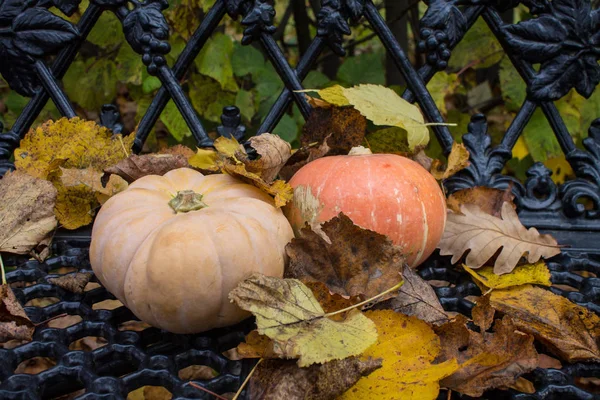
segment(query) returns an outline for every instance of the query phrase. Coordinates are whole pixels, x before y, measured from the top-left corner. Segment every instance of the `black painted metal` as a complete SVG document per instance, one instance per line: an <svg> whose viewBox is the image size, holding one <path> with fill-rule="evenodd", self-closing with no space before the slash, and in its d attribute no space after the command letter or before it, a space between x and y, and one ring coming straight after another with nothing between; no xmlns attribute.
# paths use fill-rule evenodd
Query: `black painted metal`
<svg viewBox="0 0 600 400"><path fill-rule="evenodd" d="M351 25L362 21L370 24L408 83L403 98L419 104L429 122L444 122L425 85L437 72L446 68L452 51L479 17L483 17L528 87L527 98L499 144L492 145L484 115L474 115L463 140L471 154L471 167L444 182L449 192L480 185L498 188L512 187L522 222L552 234L569 249L549 263L554 283L573 287L575 291L551 290L600 313L600 209L600 118L593 122L581 149L576 146L554 102L573 88L588 98L600 81L600 10L592 9L590 0L429 0L426 13L421 20L419 50L425 53L427 64L415 70L371 0L321 0L317 18L317 33L293 70L272 35L277 31L273 24L274 8L268 0L218 0L201 22L174 65L169 67L165 57L169 51L168 26L162 12L168 5L168 0L92 0L76 26L47 10L53 6L70 16L81 0L0 0L0 72L14 91L31 98L13 126L4 134L0 126L0 175L14 167L9 158L48 100L52 100L64 117L76 115L59 82L102 12L113 12L121 21L127 42L140 56L149 73L158 77L163 84L137 128L134 149L138 153L167 102L172 98L200 147L213 145L179 82L223 17L239 18L245 27L243 44L258 42L286 86L256 133L271 132L291 104L296 103L305 119L312 109L298 89L322 52L327 49L344 56L343 37L351 33ZM58 297L61 301L45 308L27 307L26 311L35 323L62 313L80 315L84 321L65 329L53 329L41 324L36 330L34 341L11 350L0 350L0 398L38 398L59 395L85 387L83 398L124 398L129 391L144 385L157 384L166 387L178 398L211 398L179 379L176 371L190 364L210 365L221 373L220 377L197 383L218 393L235 391L252 362L231 362L220 356L220 352L238 343L249 325L193 336L171 335L151 328L140 332L118 331L119 323L136 318L126 309L94 310L91 305L111 297L102 287L77 296L48 283L49 271L61 265L88 271L87 249L89 232L70 233L56 241L53 257L42 264L32 261L7 260L20 268L8 274L9 283L37 281L33 286L14 289L21 303L37 297ZM530 169L525 183L501 174L517 140L538 106L543 111L577 177L558 186L550 178L550 171L539 162ZM557 370L537 370L528 376L535 384L538 392L530 396L510 391L490 391L488 398L546 399L559 398L589 399L599 397L575 386L574 377L599 376L598 365L580 363ZM469 315L472 305L465 297L481 293L467 276L449 267L448 259L432 256L421 273L426 279L447 281L453 285L435 289L446 309ZM235 107L225 107L217 134L242 139L247 132ZM13 374L18 362L36 356L51 356L58 362L57 366L37 375ZM90 353L68 350L69 343L84 336L103 336L109 344ZM499 13L521 4L528 7L534 18L517 24L504 23ZM116 107L108 104L101 109L100 122L117 132L123 130ZM433 130L446 154L454 142L446 126L435 126ZM594 275L585 278L577 271L588 271ZM588 199L587 209L581 202Z"/></svg>

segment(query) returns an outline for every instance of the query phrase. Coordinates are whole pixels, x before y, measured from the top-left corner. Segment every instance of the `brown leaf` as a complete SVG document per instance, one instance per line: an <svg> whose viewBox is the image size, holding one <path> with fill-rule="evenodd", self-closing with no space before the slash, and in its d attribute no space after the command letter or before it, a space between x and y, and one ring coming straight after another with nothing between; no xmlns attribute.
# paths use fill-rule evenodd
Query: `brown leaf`
<svg viewBox="0 0 600 400"><path fill-rule="evenodd" d="M479 298L475 306L472 311L472 315L474 323L481 328L481 331L484 332L490 329L494 321L495 310L491 307L490 302L490 298L489 294Z"/></svg>
<svg viewBox="0 0 600 400"><path fill-rule="evenodd" d="M492 306L512 318L516 326L520 331L528 333L547 346L551 352L567 362L589 361L596 362L600 361L600 317L586 308L575 304L563 297L541 288L529 285L523 285L503 290L492 292L490 300Z"/></svg>
<svg viewBox="0 0 600 400"><path fill-rule="evenodd" d="M6 252L20 254L26 254L50 237L52 232L57 227L57 222L54 211L57 195L57 191L50 182L36 178L19 171L7 173L0 181L0 220L2 224L0 231L0 252Z"/></svg>
<svg viewBox="0 0 600 400"><path fill-rule="evenodd" d="M7 284L0 285L0 342L4 342L13 339L31 341L33 333L35 329L34 325L27 316L11 289Z"/></svg>
<svg viewBox="0 0 600 400"><path fill-rule="evenodd" d="M317 143L321 144L326 142L330 150L329 155L336 154L347 154L351 148L362 144L365 136L367 124L366 119L361 113L353 108L347 107L333 107L331 108L314 108L309 118L304 126L300 141L302 146L307 146L312 143Z"/></svg>
<svg viewBox="0 0 600 400"><path fill-rule="evenodd" d="M534 386L532 382L522 377L519 377L516 382L508 387L510 388L523 393L532 394L536 392L535 386Z"/></svg>
<svg viewBox="0 0 600 400"><path fill-rule="evenodd" d="M282 180L277 180L268 185L260 176L254 173L247 171L243 163L236 164L229 160L225 160L222 167L222 171L258 188L274 197L276 207L282 207L290 201L293 197L293 188L286 182Z"/></svg>
<svg viewBox="0 0 600 400"><path fill-rule="evenodd" d="M297 278L306 282L317 281L325 283L332 292L348 296L360 296L364 299L373 297L398 284L401 280L401 273L405 260L400 247L394 245L391 240L384 235L356 226L348 217L342 213L322 225L322 233L328 237L328 241L308 227L301 229L297 238L287 245L286 252L291 259L284 276Z"/></svg>
<svg viewBox="0 0 600 400"><path fill-rule="evenodd" d="M71 292L79 294L83 293L85 287L88 283L92 277L92 273L75 273L73 274L69 274L54 278L47 278L48 282L64 289Z"/></svg>
<svg viewBox="0 0 600 400"><path fill-rule="evenodd" d="M279 400L283 399L294 400L333 400L350 388L363 376L367 376L372 372L381 367L381 359L360 360L354 356L341 360L337 360L321 364L313 365L307 368L299 368L293 361L277 360L265 360L257 368L249 383L249 397L255 400Z"/></svg>
<svg viewBox="0 0 600 400"><path fill-rule="evenodd" d="M282 179L289 181L296 172L305 165L312 161L325 156L331 150L327 144L327 140L320 144L316 143L298 149L288 160L284 167L280 170L279 174Z"/></svg>
<svg viewBox="0 0 600 400"><path fill-rule="evenodd" d="M433 163L434 160L429 157L425 152L423 146L418 146L420 147L415 148L415 152L410 157L412 160L418 163L422 166L428 171L431 171Z"/></svg>
<svg viewBox="0 0 600 400"><path fill-rule="evenodd" d="M361 298L359 296L351 297L345 296L335 293L331 293L326 284L318 281L306 282L306 286L311 290L321 306L326 313L335 312L361 302ZM334 320L339 319L343 319L343 314L340 314L329 317Z"/></svg>
<svg viewBox="0 0 600 400"><path fill-rule="evenodd" d="M164 148L158 151L159 155L160 154L181 155L188 159L196 154L196 152L190 148L186 146L179 144L174 146Z"/></svg>
<svg viewBox="0 0 600 400"><path fill-rule="evenodd" d="M291 145L276 135L268 133L263 134L249 138L250 146L255 149L260 157L255 160L248 160L244 152L245 160L243 157L241 160L246 166L248 171L258 174L267 183L272 183L281 169L286 163L291 156Z"/></svg>
<svg viewBox="0 0 600 400"><path fill-rule="evenodd" d="M448 162L445 171L441 167L441 162L438 160L434 160L431 167L431 174L438 180L446 179L452 176L461 170L469 166L470 165L469 158L469 153L464 144L455 142L454 141L450 155L448 157Z"/></svg>
<svg viewBox="0 0 600 400"><path fill-rule="evenodd" d="M134 154L110 167L104 169L104 174L102 177L102 183L105 185L110 175L115 174L121 177L126 181L130 183L144 176L151 175L163 175L172 170L180 168L189 167L187 157L181 154L154 154L138 155Z"/></svg>
<svg viewBox="0 0 600 400"><path fill-rule="evenodd" d="M374 307L376 309L390 309L403 314L416 317L434 325L439 325L448 321L448 317L441 305L432 287L416 273L413 269L406 267L403 271L402 276L405 282L401 287L397 296L379 304Z"/></svg>
<svg viewBox="0 0 600 400"><path fill-rule="evenodd" d="M545 354L539 354L539 368L549 369L550 368L557 369L561 369L562 367L562 363L557 359L552 357Z"/></svg>
<svg viewBox="0 0 600 400"><path fill-rule="evenodd" d="M472 204L477 206L485 213L497 217L501 217L501 210L503 203L507 202L515 208L517 207L513 204L514 196L510 187L504 191L497 189L480 186L461 190L450 195L447 199L447 208L456 213L460 213L460 207L465 204Z"/></svg>
<svg viewBox="0 0 600 400"><path fill-rule="evenodd" d="M449 213L444 234L438 246L441 255L452 255L452 264L458 262L466 251L470 250L465 262L469 268L480 268L501 249L494 265L494 273L499 275L511 272L524 254L527 254L527 261L531 264L536 262L542 257L547 258L560 254L560 248L555 239L548 235L542 235L534 228L526 229L520 222L517 214L510 203L503 203L501 213L502 219L490 215L482 211L478 206L470 204L462 205L461 210L462 214Z"/></svg>
<svg viewBox="0 0 600 400"><path fill-rule="evenodd" d="M252 330L245 338L245 342L240 343L237 348L237 353L240 358L279 358L281 357L273 352L273 342L268 336L259 334L257 330Z"/></svg>
<svg viewBox="0 0 600 400"><path fill-rule="evenodd" d="M457 372L441 381L441 385L461 393L478 398L487 390L494 388L502 388L509 387L515 384L520 376L536 368L538 363L537 353L533 344L533 336L518 333L509 316L496 321L493 333L479 333L468 330L465 325L466 319L461 316L453 321L435 329L440 338L443 351L443 360L455 358L460 362L460 368Z"/></svg>

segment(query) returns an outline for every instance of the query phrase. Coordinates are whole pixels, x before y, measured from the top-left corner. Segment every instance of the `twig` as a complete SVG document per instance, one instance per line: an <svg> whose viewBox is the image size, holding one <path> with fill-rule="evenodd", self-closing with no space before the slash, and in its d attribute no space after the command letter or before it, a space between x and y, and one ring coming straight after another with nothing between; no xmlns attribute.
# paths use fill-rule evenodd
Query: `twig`
<svg viewBox="0 0 600 400"><path fill-rule="evenodd" d="M57 315L35 324L33 325L37 327L41 325L49 322L53 320L61 318L70 315L67 313L64 313Z"/></svg>
<svg viewBox="0 0 600 400"><path fill-rule="evenodd" d="M204 391L216 397L217 399L222 400L226 400L228 399L203 387L191 381L187 383L196 389Z"/></svg>
<svg viewBox="0 0 600 400"><path fill-rule="evenodd" d="M123 150L127 158L128 156L129 158L129 154L124 145L124 143L122 139L122 135L119 135L118 138L121 144Z"/></svg>
<svg viewBox="0 0 600 400"><path fill-rule="evenodd" d="M404 283L404 281L402 281L393 287L371 298L359 303L345 308L337 311L325 314L324 317L328 317L342 313L361 306L365 304L369 303L393 291L398 290Z"/></svg>
<svg viewBox="0 0 600 400"><path fill-rule="evenodd" d="M256 364L250 372L236 393L232 400L237 400L243 390L249 381L251 377L260 363L262 362L263 358L260 358Z"/></svg>
<svg viewBox="0 0 600 400"><path fill-rule="evenodd" d="M2 285L6 285L7 283L6 279L4 263L3 262L1 254L0 256L0 265L1 279Z"/></svg>

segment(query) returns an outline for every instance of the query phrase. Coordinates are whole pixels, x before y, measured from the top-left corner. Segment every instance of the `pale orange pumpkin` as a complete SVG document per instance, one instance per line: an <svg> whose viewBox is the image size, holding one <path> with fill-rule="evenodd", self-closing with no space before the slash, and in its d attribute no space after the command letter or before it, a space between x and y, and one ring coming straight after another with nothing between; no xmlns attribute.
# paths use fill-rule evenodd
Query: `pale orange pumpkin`
<svg viewBox="0 0 600 400"><path fill-rule="evenodd" d="M275 207L273 199L263 192L228 175L204 175L191 169L183 168L168 172L163 176L146 176L132 183L127 189L108 200L99 211L93 227L90 254L91 265L100 282L140 319L154 326L176 333L194 333L237 323L249 315L230 302L227 295L241 281L256 272L271 276L282 277L285 261L285 246L293 237L293 231L281 210Z"/></svg>
<svg viewBox="0 0 600 400"><path fill-rule="evenodd" d="M402 247L407 255L407 263L414 267L426 260L435 249L442 236L446 220L446 205L445 198L438 184L431 174L417 163L407 158L390 154L358 154L324 157L311 162L300 169L289 182L294 189L293 201L286 207L286 214L296 231L307 223L316 228L319 224L332 218L342 212L350 218L356 225L386 235L396 244Z"/></svg>

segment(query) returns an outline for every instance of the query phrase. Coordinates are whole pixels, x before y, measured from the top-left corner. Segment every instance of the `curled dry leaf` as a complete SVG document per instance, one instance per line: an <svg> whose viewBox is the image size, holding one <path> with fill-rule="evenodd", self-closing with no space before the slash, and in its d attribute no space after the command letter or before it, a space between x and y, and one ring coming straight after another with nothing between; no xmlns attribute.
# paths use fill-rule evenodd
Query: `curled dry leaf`
<svg viewBox="0 0 600 400"><path fill-rule="evenodd" d="M413 269L406 267L402 274L404 282L396 297L376 305L374 309L384 309L389 308L396 312L410 316L414 316L433 325L439 325L448 321L448 317L440 303L432 287L416 273Z"/></svg>
<svg viewBox="0 0 600 400"><path fill-rule="evenodd" d="M340 322L329 319L310 290L301 282L295 279L282 279L255 274L242 282L229 294L229 298L241 308L255 314L258 333L268 336L274 343L274 351L286 358L299 358L298 365L302 367L360 354L376 340L377 334L374 324L362 314L354 309L348 312L345 320Z"/></svg>
<svg viewBox="0 0 600 400"><path fill-rule="evenodd" d="M475 187L458 191L447 197L447 205L449 209L456 213L460 213L460 206L467 204L472 204L477 206L485 213L497 217L501 217L501 210L502 206L505 202L511 204L515 208L513 202L514 198L510 186L507 190L502 190L486 187Z"/></svg>
<svg viewBox="0 0 600 400"><path fill-rule="evenodd" d="M102 184L106 185L111 174L117 175L124 179L127 183L131 183L144 176L151 175L163 175L172 170L180 168L189 167L187 157L181 154L152 154L138 155L134 154L114 165L104 169L104 174L102 177Z"/></svg>
<svg viewBox="0 0 600 400"><path fill-rule="evenodd" d="M15 339L20 340L31 341L35 329L34 325L27 316L8 284L2 284L0 287L0 343Z"/></svg>
<svg viewBox="0 0 600 400"><path fill-rule="evenodd" d="M92 273L84 272L86 273L76 273L64 275L58 277L52 278L47 278L48 282L52 284L74 293L80 294L84 292L84 289L92 277Z"/></svg>
<svg viewBox="0 0 600 400"><path fill-rule="evenodd" d="M381 359L371 359L361 360L355 357L351 357L341 360L335 360L319 365L313 365L307 368L299 368L293 361L275 360L266 360L259 365L249 383L249 397L255 400L279 400L283 399L294 400L333 400L350 388L361 378L366 376L381 367Z"/></svg>
<svg viewBox="0 0 600 400"><path fill-rule="evenodd" d="M297 150L290 158L286 164L280 171L280 177L288 182L296 172L305 165L312 161L327 155L331 150L327 143L327 139L322 143L312 143Z"/></svg>
<svg viewBox="0 0 600 400"><path fill-rule="evenodd" d="M442 170L442 163L438 160L433 161L430 172L437 180L441 180L449 178L461 170L469 166L470 165L469 158L469 153L464 144L454 142L448 160L446 168Z"/></svg>
<svg viewBox="0 0 600 400"><path fill-rule="evenodd" d="M7 252L19 254L27 254L41 243L49 240L52 232L58 224L53 211L58 193L51 183L34 177L22 172L16 171L7 173L0 181L0 221L2 221L2 229L0 229L0 252Z"/></svg>
<svg viewBox="0 0 600 400"><path fill-rule="evenodd" d="M321 229L328 241L308 227L303 228L296 237L287 245L286 250L290 260L285 273L286 277L299 279L305 282L317 281L325 283L332 292L347 296L359 296L363 299L370 298L392 287L402 280L401 272L405 261L400 247L395 245L389 238L376 232L361 228L354 224L350 218L341 213L336 217L324 223Z"/></svg>
<svg viewBox="0 0 600 400"><path fill-rule="evenodd" d="M476 333L466 328L467 317L460 315L454 320L435 329L440 338L442 347L441 360L457 358L461 366L455 373L441 381L442 385L455 391L474 397L480 397L487 390L494 388L502 388L509 387L515 384L521 375L535 369L538 363L538 356L533 343L533 336L518 333L509 316L495 321L494 332ZM489 316L483 311L481 320L487 323Z"/></svg>
<svg viewBox="0 0 600 400"><path fill-rule="evenodd" d="M517 214L510 203L503 203L501 213L502 219L486 214L478 206L466 204L461 207L462 214L449 213L445 231L442 239L438 245L441 255L453 255L451 263L456 263L466 251L470 250L465 262L470 268L481 268L497 251L501 250L494 264L494 274L503 274L511 272L524 254L527 254L527 259L530 264L536 262L542 257L548 258L560 254L560 248L555 239L548 235L542 235L534 228L526 229L519 220Z"/></svg>
<svg viewBox="0 0 600 400"><path fill-rule="evenodd" d="M248 171L259 175L265 182L269 184L273 182L281 169L286 163L291 156L291 145L276 135L268 133L264 133L249 139L250 146L255 149L260 157L256 160L249 160L244 152L242 154L247 157L242 158L238 157L245 165Z"/></svg>
<svg viewBox="0 0 600 400"><path fill-rule="evenodd" d="M496 275L493 271L493 267L482 267L476 271L463 264L463 268L474 278L476 284L477 284L485 290L490 289L504 289L509 287L527 284L536 284L546 286L551 286L551 274L544 261L533 264L529 264L517 266L512 272L502 275Z"/></svg>
<svg viewBox="0 0 600 400"><path fill-rule="evenodd" d="M586 308L575 304L563 297L541 288L529 285L523 285L503 290L493 291L490 300L492 307L510 316L519 330L531 334L564 361L571 362L585 361L596 362L600 361L600 317Z"/></svg>
<svg viewBox="0 0 600 400"><path fill-rule="evenodd" d="M414 317L406 316L390 310L377 310L364 313L376 324L379 337L376 343L367 349L360 358L366 359L370 357L383 359L382 367L359 381L341 396L339 400L360 400L367 399L390 400L431 400L436 399L440 388L439 381L445 377L451 375L458 367L456 360L450 360L435 364L433 362L440 352L440 341L428 324Z"/></svg>
<svg viewBox="0 0 600 400"><path fill-rule="evenodd" d="M313 143L324 144L326 143L329 149L328 155L339 154L347 154L351 148L362 144L365 136L367 126L367 122L360 112L351 108L345 108L333 107L331 108L319 108L313 109L309 118L304 126L300 141L303 146L307 146Z"/></svg>

